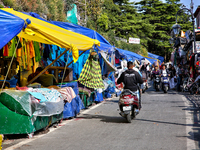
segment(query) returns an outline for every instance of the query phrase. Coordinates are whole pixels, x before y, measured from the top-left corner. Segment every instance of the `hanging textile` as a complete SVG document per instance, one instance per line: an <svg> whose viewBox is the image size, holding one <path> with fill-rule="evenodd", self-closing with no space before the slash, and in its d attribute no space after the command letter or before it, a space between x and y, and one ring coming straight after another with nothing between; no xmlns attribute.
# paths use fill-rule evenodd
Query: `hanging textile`
<svg viewBox="0 0 200 150"><path fill-rule="evenodd" d="M110 72L117 71L117 68L116 70L115 65L114 67L112 63L111 65L111 61L110 63L106 58L107 57L106 54L107 53L101 52L100 53L104 61L106 66L105 65L105 69L107 73Z"/></svg>
<svg viewBox="0 0 200 150"><path fill-rule="evenodd" d="M8 44L7 43L4 47L4 51L3 56L8 56L9 54Z"/></svg>
<svg viewBox="0 0 200 150"><path fill-rule="evenodd" d="M78 81L85 86L91 88L102 88L103 90L104 86L101 74L101 70L99 62L97 61L95 57L98 55L94 55L96 56L90 54L90 56L87 60L83 68L79 78Z"/></svg>
<svg viewBox="0 0 200 150"><path fill-rule="evenodd" d="M35 61L37 62L41 61L40 48L39 43L34 41L33 43L35 52Z"/></svg>

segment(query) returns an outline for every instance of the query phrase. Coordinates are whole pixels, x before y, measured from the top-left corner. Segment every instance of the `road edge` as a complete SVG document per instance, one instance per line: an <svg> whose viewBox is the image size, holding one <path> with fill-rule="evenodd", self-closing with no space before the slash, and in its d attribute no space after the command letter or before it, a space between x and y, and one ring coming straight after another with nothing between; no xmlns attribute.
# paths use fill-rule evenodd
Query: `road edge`
<svg viewBox="0 0 200 150"><path fill-rule="evenodd" d="M190 138L187 137L187 150L197 149L196 148L194 137L194 134L191 134L193 130L193 128L192 130L193 126L186 126L186 136L188 136L192 137ZM194 123L192 114L193 114L191 110L187 109L189 110L185 110L186 121L186 125L191 124L193 125ZM184 102L185 106L190 107L191 102L183 95L182 94L182 99Z"/></svg>
<svg viewBox="0 0 200 150"><path fill-rule="evenodd" d="M61 122L63 123L58 124L61 126L57 128L49 128L49 132L45 134L39 135L37 135L30 139L26 139L23 141L9 147L4 150L13 150L17 148L21 147L21 146L31 142L44 136L47 135L52 132L55 131L55 130L60 128L73 121L75 121L76 118L69 120L65 120ZM105 101L106 100L102 101L102 102L92 106L88 109L82 111L80 114L85 114L94 109L102 105Z"/></svg>

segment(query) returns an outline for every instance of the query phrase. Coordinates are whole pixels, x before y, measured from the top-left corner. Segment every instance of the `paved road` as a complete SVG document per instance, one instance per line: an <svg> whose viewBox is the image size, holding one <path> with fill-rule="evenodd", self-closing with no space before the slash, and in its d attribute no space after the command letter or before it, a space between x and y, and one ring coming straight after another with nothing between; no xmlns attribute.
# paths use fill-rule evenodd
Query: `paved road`
<svg viewBox="0 0 200 150"><path fill-rule="evenodd" d="M81 115L76 119L48 134L44 136L17 148L17 150L130 150L181 150L185 150L190 149L194 145L194 141L196 141L196 147L193 149L198 149L198 140L193 137L194 134L192 128L196 132L200 131L199 126L193 127L193 124L188 123L188 120L194 119L188 117L193 114L186 115L188 110L192 114L193 106L190 102L188 107L186 106L182 96L173 92L166 94L162 92L155 92L150 90L142 95L142 105L143 107L140 113L131 124L125 122L127 121L119 115L118 108L117 98L107 101L106 101L99 106Z"/></svg>

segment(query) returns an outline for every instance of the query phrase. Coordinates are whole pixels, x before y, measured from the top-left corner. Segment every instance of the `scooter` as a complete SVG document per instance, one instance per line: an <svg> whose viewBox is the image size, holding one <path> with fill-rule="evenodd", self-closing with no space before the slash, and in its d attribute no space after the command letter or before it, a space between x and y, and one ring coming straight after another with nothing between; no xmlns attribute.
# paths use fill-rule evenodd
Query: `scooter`
<svg viewBox="0 0 200 150"><path fill-rule="evenodd" d="M149 77L146 77L147 75L145 71L141 71L142 74L143 84L141 84L142 93L144 93L148 88L148 87L147 84L148 86L147 82L147 78Z"/></svg>
<svg viewBox="0 0 200 150"><path fill-rule="evenodd" d="M127 122L130 123L131 123L132 119L134 119L135 118L138 113L139 115L139 101L137 96L137 92L139 91L133 92L127 89L126 89L121 93L120 97L119 102L118 104L121 112L119 113L122 117L126 118Z"/></svg>
<svg viewBox="0 0 200 150"><path fill-rule="evenodd" d="M142 93L146 93L144 92L148 89L147 82L147 81L144 77L143 79L143 84L141 84Z"/></svg>
<svg viewBox="0 0 200 150"><path fill-rule="evenodd" d="M161 90L160 89L160 76L158 75L156 75L154 79L154 87L156 90L157 91Z"/></svg>
<svg viewBox="0 0 200 150"><path fill-rule="evenodd" d="M164 93L168 93L167 92L169 89L169 79L167 74L163 74L161 77L162 91L163 89Z"/></svg>

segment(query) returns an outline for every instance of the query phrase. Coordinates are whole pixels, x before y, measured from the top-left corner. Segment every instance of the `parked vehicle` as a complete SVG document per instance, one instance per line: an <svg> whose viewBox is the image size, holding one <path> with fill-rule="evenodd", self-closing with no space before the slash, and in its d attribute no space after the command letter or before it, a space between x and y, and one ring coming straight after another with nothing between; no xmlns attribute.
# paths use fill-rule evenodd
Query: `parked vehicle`
<svg viewBox="0 0 200 150"><path fill-rule="evenodd" d="M189 87L189 91L191 95L195 94L199 91L199 87L198 83L194 83Z"/></svg>
<svg viewBox="0 0 200 150"><path fill-rule="evenodd" d="M161 84L162 90L165 92L163 93L167 93L167 92L169 89L169 78L167 74L165 73L166 74L162 74L161 79Z"/></svg>
<svg viewBox="0 0 200 150"><path fill-rule="evenodd" d="M118 105L119 103L120 112L121 110L120 115L125 118L126 118L126 119L130 124L133 118L134 119L139 112L139 101L137 95L137 91L135 92L133 92L127 89L126 89L121 93L120 97Z"/></svg>
<svg viewBox="0 0 200 150"><path fill-rule="evenodd" d="M183 80L183 84L181 86L182 92L188 92L191 85L192 85L193 81L192 77L191 79L188 73L187 75Z"/></svg>

